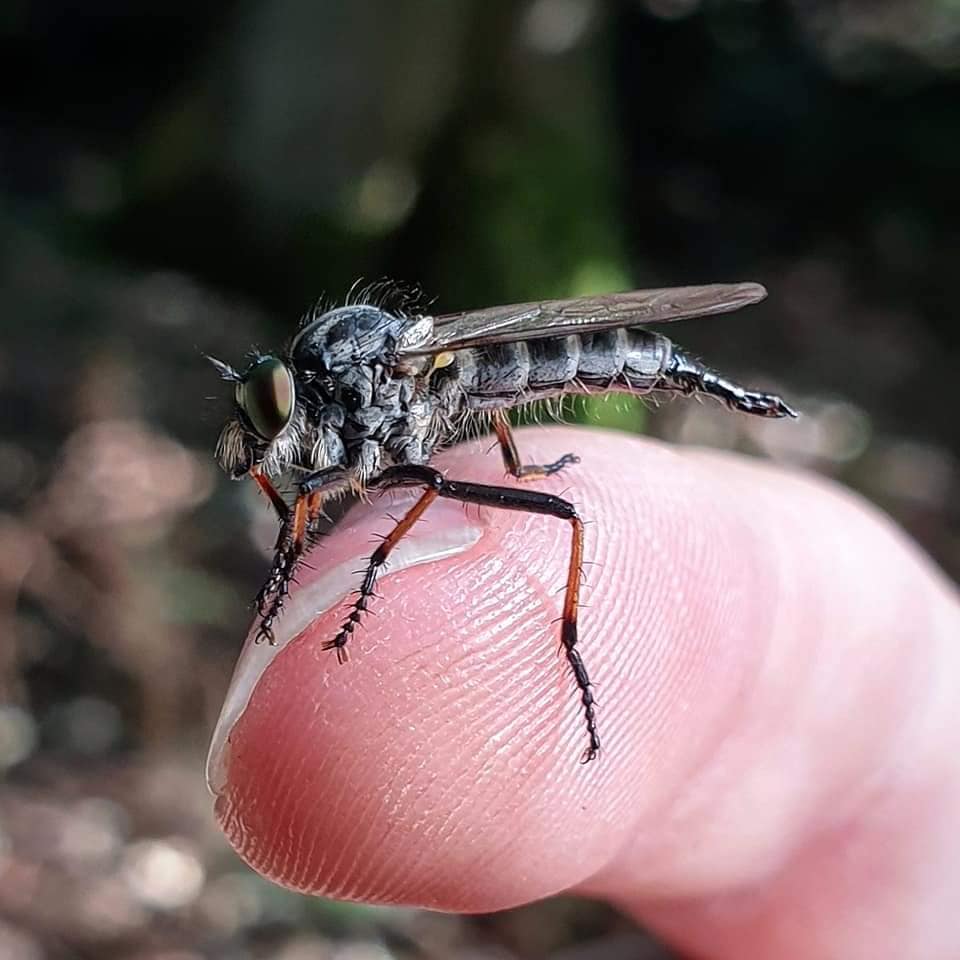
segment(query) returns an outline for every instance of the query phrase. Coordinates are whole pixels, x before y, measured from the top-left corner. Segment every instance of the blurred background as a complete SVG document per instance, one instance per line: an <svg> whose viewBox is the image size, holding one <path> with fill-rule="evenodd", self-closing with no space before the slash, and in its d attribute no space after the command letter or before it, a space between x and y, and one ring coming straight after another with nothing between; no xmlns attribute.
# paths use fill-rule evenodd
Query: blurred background
<svg viewBox="0 0 960 960"><path fill-rule="evenodd" d="M580 420L772 457L833 475L889 510L953 576L960 575L956 283L960 261L960 4L955 0L405 0L231 0L149 3L8 0L0 14L0 295L0 956L6 960L116 960L668 957L608 909L563 899L491 917L463 918L335 904L275 889L243 867L216 831L201 774L205 747L266 566L272 521L247 484L229 484L210 456L229 398L201 353L238 363L250 344L279 345L318 296L341 297L357 277L418 280L441 311L633 287L750 279L766 283L770 300L735 317L690 322L672 334L731 374L782 392L805 413L796 425L756 423L705 405L589 401L573 413Z"/></svg>

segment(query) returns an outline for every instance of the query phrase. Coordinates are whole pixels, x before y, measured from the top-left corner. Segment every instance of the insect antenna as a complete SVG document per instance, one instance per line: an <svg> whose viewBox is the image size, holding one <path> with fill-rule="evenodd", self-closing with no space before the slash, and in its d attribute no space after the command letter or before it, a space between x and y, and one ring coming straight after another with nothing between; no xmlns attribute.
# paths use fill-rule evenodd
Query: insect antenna
<svg viewBox="0 0 960 960"><path fill-rule="evenodd" d="M212 364L220 376L222 380L230 382L238 382L242 380L241 375L230 365L208 354L202 355ZM218 399L216 398L207 398L210 399Z"/></svg>

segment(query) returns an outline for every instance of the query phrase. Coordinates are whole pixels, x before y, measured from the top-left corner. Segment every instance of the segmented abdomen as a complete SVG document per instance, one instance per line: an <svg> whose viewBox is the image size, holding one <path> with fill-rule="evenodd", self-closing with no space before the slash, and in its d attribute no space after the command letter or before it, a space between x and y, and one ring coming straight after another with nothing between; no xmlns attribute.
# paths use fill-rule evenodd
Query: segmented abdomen
<svg viewBox="0 0 960 960"><path fill-rule="evenodd" d="M573 393L606 390L645 393L655 388L670 361L672 343L664 336L644 330L620 328L596 333L516 342L458 351L456 355L458 383L466 395L468 409L493 409L517 402Z"/></svg>

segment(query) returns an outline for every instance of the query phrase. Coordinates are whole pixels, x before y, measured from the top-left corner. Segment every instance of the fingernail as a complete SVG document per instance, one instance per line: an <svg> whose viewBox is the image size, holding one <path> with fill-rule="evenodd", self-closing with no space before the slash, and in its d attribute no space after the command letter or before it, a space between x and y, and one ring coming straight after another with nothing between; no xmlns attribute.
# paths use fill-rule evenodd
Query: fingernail
<svg viewBox="0 0 960 960"><path fill-rule="evenodd" d="M327 543L323 541L309 553L300 583L294 586L274 631L276 644L254 643L259 618L254 619L237 663L212 736L206 763L206 779L209 790L216 796L223 792L227 779L230 733L246 708L260 678L276 656L321 614L330 609L358 587L358 573L368 559L374 534L388 532L392 522L384 518L382 505L367 508L354 519L349 515ZM479 520L468 518L461 504L441 502L433 505L425 516L400 542L390 555L389 567L381 576L385 577L410 567L442 559L465 552L478 542L484 531ZM395 498L389 508L392 513L401 514L418 498L415 494Z"/></svg>

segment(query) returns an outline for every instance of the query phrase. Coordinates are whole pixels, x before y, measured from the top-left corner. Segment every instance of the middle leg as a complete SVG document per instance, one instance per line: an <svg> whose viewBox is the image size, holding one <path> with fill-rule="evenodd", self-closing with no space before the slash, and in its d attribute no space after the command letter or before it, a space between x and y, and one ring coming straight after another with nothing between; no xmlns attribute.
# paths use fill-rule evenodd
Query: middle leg
<svg viewBox="0 0 960 960"><path fill-rule="evenodd" d="M578 648L578 617L584 532L583 523L572 504L561 498L544 492L449 480L432 467L410 465L389 468L370 487L384 490L396 487L424 487L424 493L403 517L370 558L361 586L350 612L337 636L324 645L324 649L336 649L341 663L344 658L343 649L366 610L378 575L396 545L437 498L445 498L479 505L551 516L565 520L571 524L571 547L561 623L561 643L579 690L589 743L582 756L582 763L596 758L600 748L591 681Z"/></svg>

